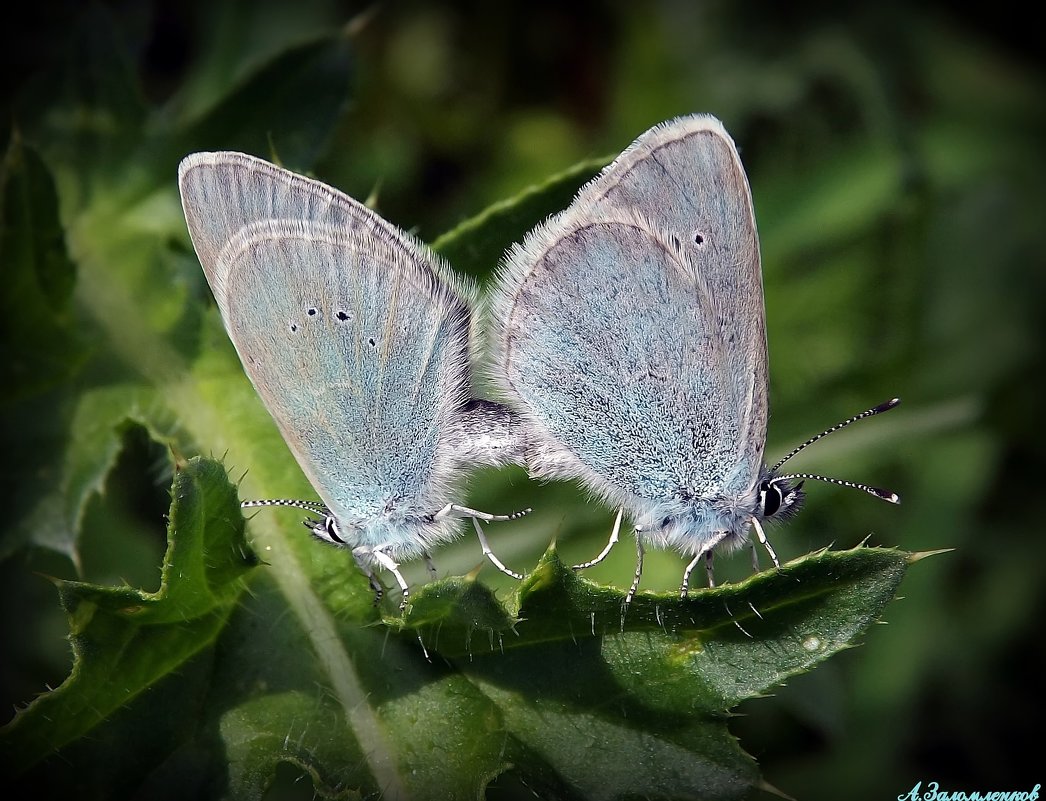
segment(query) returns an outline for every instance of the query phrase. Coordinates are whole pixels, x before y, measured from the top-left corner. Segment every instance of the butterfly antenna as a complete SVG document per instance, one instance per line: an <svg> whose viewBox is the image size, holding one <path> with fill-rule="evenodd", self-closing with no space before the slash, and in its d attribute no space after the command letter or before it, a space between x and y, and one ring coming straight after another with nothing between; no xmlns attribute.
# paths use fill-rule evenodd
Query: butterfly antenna
<svg viewBox="0 0 1046 801"><path fill-rule="evenodd" d="M774 477L769 483L773 484L797 479L801 481L806 479L822 481L828 483L862 490L882 500L895 504L900 504L900 498L896 493L868 485L863 483L827 477L815 474L801 473L796 473Z"/></svg>
<svg viewBox="0 0 1046 801"><path fill-rule="evenodd" d="M816 435L794 449L780 460L770 469L770 473L775 473L783 464L809 446L827 436L860 420L877 415L895 408L900 402L900 398L893 398L846 420ZM857 486L872 492L872 490L862 485L853 484ZM830 480L817 476L807 476L811 478L817 478L823 480Z"/></svg>
<svg viewBox="0 0 1046 801"><path fill-rule="evenodd" d="M773 484L795 480L803 481L808 479L862 490L882 500L896 504L900 504L900 498L896 493L862 483L807 473L794 473L780 476L775 475L768 483ZM832 433L848 426L857 421L880 414L896 407L900 402L900 398L894 398L852 417L816 435L794 449L774 465L769 472L773 475L786 462L807 447Z"/></svg>
<svg viewBox="0 0 1046 801"><path fill-rule="evenodd" d="M272 499L268 500L252 500L240 502L241 508L262 507L290 507L302 509L320 515L327 515L329 512L328 508L321 502L304 500L280 499Z"/></svg>

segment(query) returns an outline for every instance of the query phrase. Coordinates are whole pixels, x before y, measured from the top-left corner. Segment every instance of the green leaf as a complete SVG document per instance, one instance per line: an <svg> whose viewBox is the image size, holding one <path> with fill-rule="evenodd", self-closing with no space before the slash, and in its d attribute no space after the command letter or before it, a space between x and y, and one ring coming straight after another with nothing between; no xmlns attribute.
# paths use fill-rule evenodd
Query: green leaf
<svg viewBox="0 0 1046 801"><path fill-rule="evenodd" d="M456 270L478 276L489 274L500 261L511 244L522 241L526 233L552 214L567 207L582 186L594 178L610 161L609 157L584 161L552 177L540 184L524 190L513 198L497 203L436 239L431 248L445 257Z"/></svg>
<svg viewBox="0 0 1046 801"><path fill-rule="evenodd" d="M431 582L413 595L407 614L385 620L396 629L418 631L428 649L450 659L472 659L481 654L503 653L541 643L615 637L643 631L679 641L677 659L703 691L688 691L686 704L706 711L727 709L843 649L871 623L893 597L913 555L894 549L858 547L847 551L819 551L772 570L763 571L742 582L689 593L688 598L640 591L626 611L621 590L589 581L563 565L552 548L507 601L501 602L473 579L462 578ZM732 674L729 687L722 684L721 658L748 665L744 678ZM668 706L678 709L682 698L668 698ZM629 691L644 692L642 683Z"/></svg>
<svg viewBox="0 0 1046 801"><path fill-rule="evenodd" d="M227 786L233 797L255 797L272 783L281 764L290 763L310 777L318 794L328 798L347 788L366 794L391 787L412 796L432 791L449 798L470 798L502 772L559 795L612 799L645 791L679 797L744 798L760 783L758 770L727 730L728 709L849 646L891 599L912 555L884 549L821 552L731 586L693 592L689 598L641 592L621 622L622 592L579 578L550 551L505 604L474 579L447 579L419 589L406 616L386 618L392 639L357 592L346 592L346 556L305 566L289 556L260 570L248 596L241 579L255 562L246 547L234 491L215 462L194 459L175 479L169 550L159 593L57 582L71 624L76 663L69 681L30 705L4 732L5 745L19 766L34 783L55 783L99 743L115 743L138 772L109 787L128 794L159 785L177 763L196 783L232 764ZM167 711L173 739L161 749L135 741L134 732L151 719L150 708L173 696L191 700L190 713ZM288 597L286 583L297 570L306 570L313 588Z"/></svg>
<svg viewBox="0 0 1046 801"><path fill-rule="evenodd" d="M5 407L69 380L86 357L86 346L77 335L74 315L70 303L76 278L76 267L65 248L64 233L59 217L57 193L50 173L38 154L15 135L0 165L0 268L5 290L0 295L0 386L7 388L0 401Z"/></svg>
<svg viewBox="0 0 1046 801"><path fill-rule="evenodd" d="M445 580L419 590L407 615L385 621L396 630L416 631L429 652L451 660L495 704L511 744L515 772L531 787L545 786L556 795L571 792L585 798L616 798L642 793L672 797L744 798L760 783L757 768L728 732L726 712L742 700L756 696L847 647L883 612L914 556L899 550L860 548L842 552L819 552L733 585L693 592L683 601L675 595L640 593L622 616L623 592L576 577L551 550L522 584L506 609L469 579Z"/></svg>
<svg viewBox="0 0 1046 801"><path fill-rule="evenodd" d="M0 402L5 443L21 457L6 461L0 471L4 507L16 523L5 527L0 535L0 559L31 541L64 553L76 562L75 534L84 499L81 489L92 481L80 482L71 474L84 472L63 457L69 426L76 432L76 398L69 396L68 387L88 362L91 352L72 298L78 271L66 248L54 180L40 156L15 135L0 167L0 266L5 289L0 295L0 385L6 388ZM100 455L94 451L85 457L93 460ZM43 499L38 488L46 487Z"/></svg>
<svg viewBox="0 0 1046 801"><path fill-rule="evenodd" d="M64 554L76 565L80 565L79 542L84 511L92 496L101 492L123 446L123 435L129 425L142 425L155 441L169 443L174 440L174 424L168 412L150 387L133 384L113 384L87 390L74 400L68 432L50 454L50 480L45 491L33 493L38 502L26 513L0 542L0 556L9 555L15 548L28 543ZM15 481L25 484L24 477L14 477Z"/></svg>
<svg viewBox="0 0 1046 801"><path fill-rule="evenodd" d="M177 474L173 487L169 546L164 562L161 586L155 594L132 588L111 588L55 579L60 601L68 616L74 660L72 674L60 687L39 697L4 729L5 756L11 769L23 771L87 735L114 713L211 644L221 631L245 586L242 578L257 562L245 539L242 517L236 512L236 494L219 464L196 458Z"/></svg>

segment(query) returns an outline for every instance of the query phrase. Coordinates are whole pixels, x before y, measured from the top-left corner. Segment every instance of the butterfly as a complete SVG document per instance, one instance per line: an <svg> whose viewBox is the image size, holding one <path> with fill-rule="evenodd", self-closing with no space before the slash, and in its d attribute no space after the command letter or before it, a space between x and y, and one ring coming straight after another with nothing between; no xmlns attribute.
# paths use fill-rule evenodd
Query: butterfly
<svg viewBox="0 0 1046 801"><path fill-rule="evenodd" d="M810 478L858 488L896 504L898 495L860 483L802 473L780 474L783 462L826 434L897 406L897 398L861 413L813 438L769 468L764 460L768 411L768 362L759 246L751 194L735 145L718 119L696 114L663 123L647 131L581 191L569 207L542 224L511 249L497 277L489 301L492 323L489 374L509 405L521 415L530 439L528 469L539 479L575 479L619 511L606 549L579 569L600 562L618 540L623 513L633 519L637 546L637 568L625 602L630 603L640 583L645 547L675 549L691 559L683 574L679 595L686 597L692 571L704 558L711 585L713 550L733 550L748 542L752 529L776 565L780 563L764 532L764 522L796 512L803 499L803 481ZM753 564L758 572L758 556L752 543Z"/></svg>
<svg viewBox="0 0 1046 801"><path fill-rule="evenodd" d="M348 548L380 599L382 589L374 571L384 568L396 578L406 604L410 590L399 568L401 561L422 556L434 574L429 552L457 536L460 519L470 518L485 555L502 571L518 579L492 552L479 521L507 521L527 512L498 516L459 505L462 478L475 466L522 462L520 420L502 405L472 397L470 352L475 289L425 246L360 203L330 187L243 153L220 152L190 154L179 166L179 187L189 232L228 333L252 384L321 500L246 501L243 506L296 506L312 514L305 524L318 539Z"/></svg>

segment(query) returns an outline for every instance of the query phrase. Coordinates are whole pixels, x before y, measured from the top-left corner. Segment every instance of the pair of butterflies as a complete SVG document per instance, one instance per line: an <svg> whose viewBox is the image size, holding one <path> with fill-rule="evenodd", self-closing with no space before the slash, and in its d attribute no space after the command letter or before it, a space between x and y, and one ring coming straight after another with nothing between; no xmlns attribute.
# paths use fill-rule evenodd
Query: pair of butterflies
<svg viewBox="0 0 1046 801"><path fill-rule="evenodd" d="M295 505L316 515L306 523L317 537L348 548L378 594L377 569L391 571L407 600L408 586L398 569L401 561L424 556L456 536L462 518L471 519L485 553L502 571L519 578L492 554L479 521L508 520L516 515L492 515L456 504L463 476L475 466L524 465L536 479L576 479L619 511L607 548L582 568L600 562L617 540L623 513L635 526L638 560L627 603L640 583L644 547L673 548L690 557L680 591L685 596L692 570L705 558L711 583L712 549L733 550L746 542L751 528L778 565L761 523L797 509L805 477L854 486L896 503L897 495L865 485L803 474L781 475L764 463L768 402L768 367L759 250L751 194L734 142L714 117L693 114L651 128L580 192L572 204L514 245L488 293L491 353L486 368L505 405L471 396L476 290L425 246L353 199L325 185L240 153L193 153L180 164L179 181L187 225L231 340L251 381L322 501L257 501L243 505ZM895 399L860 414L825 433L894 407Z"/></svg>

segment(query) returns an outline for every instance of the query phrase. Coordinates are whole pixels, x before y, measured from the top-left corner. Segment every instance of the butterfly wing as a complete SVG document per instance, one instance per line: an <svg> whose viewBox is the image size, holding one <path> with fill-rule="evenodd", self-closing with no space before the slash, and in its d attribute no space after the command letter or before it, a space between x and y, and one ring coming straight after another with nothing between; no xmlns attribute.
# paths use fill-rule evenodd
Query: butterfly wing
<svg viewBox="0 0 1046 801"><path fill-rule="evenodd" d="M340 192L252 157L235 153L196 153L180 166L180 187L189 230L225 324L247 373L313 487L341 523L359 524L388 515L432 514L446 503L453 484L454 465L441 443L455 413L467 400L469 376L469 292L437 258L404 233Z"/></svg>
<svg viewBox="0 0 1046 801"><path fill-rule="evenodd" d="M511 253L492 299L494 378L550 450L558 443L570 456L559 455L549 473L562 477L579 477L609 500L634 508L638 500L687 503L696 498L729 500L751 495L761 467L767 415L767 354L758 243L749 187L734 144L716 119L693 115L651 129L580 193L571 207L536 230Z"/></svg>

